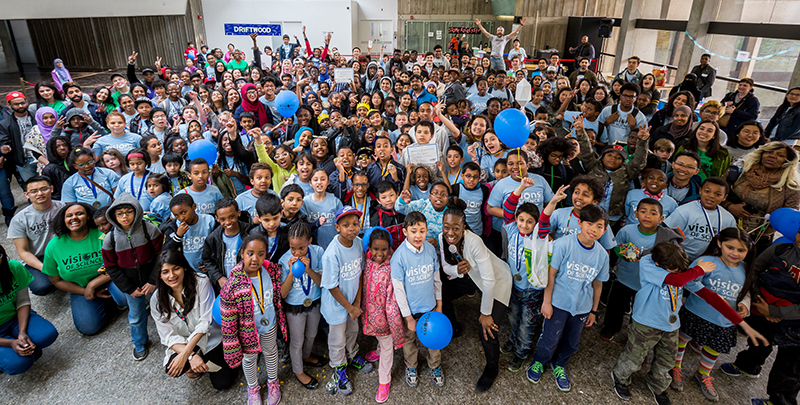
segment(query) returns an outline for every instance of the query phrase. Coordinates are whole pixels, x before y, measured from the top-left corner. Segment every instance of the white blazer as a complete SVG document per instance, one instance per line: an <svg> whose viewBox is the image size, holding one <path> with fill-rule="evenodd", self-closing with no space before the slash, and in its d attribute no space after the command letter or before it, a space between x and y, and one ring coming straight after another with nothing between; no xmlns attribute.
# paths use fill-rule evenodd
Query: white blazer
<svg viewBox="0 0 800 405"><path fill-rule="evenodd" d="M467 273L482 293L480 312L485 315L491 315L492 311L493 301L496 300L508 306L513 285L510 268L507 263L500 259L487 248L480 237L468 230L464 232L464 250L463 259L469 262L471 270ZM447 263L444 258L443 248L441 254L441 262L445 273L452 278L462 278L463 274L458 274L457 267ZM443 235L439 234L439 245L443 247Z"/></svg>

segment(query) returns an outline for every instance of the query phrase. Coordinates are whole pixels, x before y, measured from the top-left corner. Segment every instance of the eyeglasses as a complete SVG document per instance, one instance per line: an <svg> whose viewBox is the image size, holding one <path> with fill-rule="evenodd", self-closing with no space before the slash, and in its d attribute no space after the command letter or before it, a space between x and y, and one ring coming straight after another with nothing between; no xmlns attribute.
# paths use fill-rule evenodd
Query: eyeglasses
<svg viewBox="0 0 800 405"><path fill-rule="evenodd" d="M365 188L369 187L369 184L367 183L353 183L353 187L356 188Z"/></svg>
<svg viewBox="0 0 800 405"><path fill-rule="evenodd" d="M436 197L447 197L449 194L446 192L435 192L431 191L430 194Z"/></svg>
<svg viewBox="0 0 800 405"><path fill-rule="evenodd" d="M51 186L46 186L48 187L43 187L39 189L35 189L27 191L27 194L31 195L35 195L49 191L51 188Z"/></svg>
<svg viewBox="0 0 800 405"><path fill-rule="evenodd" d="M75 163L76 166L80 168L83 168L87 166L91 166L95 165L96 161L94 160L90 160L84 163Z"/></svg>
<svg viewBox="0 0 800 405"><path fill-rule="evenodd" d="M619 96L622 98L634 98L637 96L633 95L625 94L624 93Z"/></svg>
<svg viewBox="0 0 800 405"><path fill-rule="evenodd" d="M287 152L285 152L275 156L276 159L280 159L285 158L289 156L289 153Z"/></svg>
<svg viewBox="0 0 800 405"><path fill-rule="evenodd" d="M719 116L720 114L719 112L707 110L705 110L701 113L703 114L713 116Z"/></svg>
<svg viewBox="0 0 800 405"><path fill-rule="evenodd" d="M129 209L125 210L118 210L115 212L115 216L119 217L126 216L131 216L135 214L135 211L132 209Z"/></svg>
<svg viewBox="0 0 800 405"><path fill-rule="evenodd" d="M686 169L692 171L697 170L697 167L692 166L688 166L682 163L677 162L673 164L675 165L674 166Z"/></svg>
<svg viewBox="0 0 800 405"><path fill-rule="evenodd" d="M462 176L466 179L472 180L481 178L479 177L481 176L477 175L466 174Z"/></svg>
<svg viewBox="0 0 800 405"><path fill-rule="evenodd" d="M12 107L20 107L25 105L28 103L25 101L20 101L22 102L10 103L8 104Z"/></svg>

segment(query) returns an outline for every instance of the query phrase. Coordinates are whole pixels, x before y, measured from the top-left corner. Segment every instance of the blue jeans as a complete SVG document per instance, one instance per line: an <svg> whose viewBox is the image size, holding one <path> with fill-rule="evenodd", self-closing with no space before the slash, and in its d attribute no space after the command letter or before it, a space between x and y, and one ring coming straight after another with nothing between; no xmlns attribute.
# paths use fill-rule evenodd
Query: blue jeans
<svg viewBox="0 0 800 405"><path fill-rule="evenodd" d="M0 171L0 201L3 209L12 209L15 207L15 203L13 194L11 190L11 180L5 168L1 168Z"/></svg>
<svg viewBox="0 0 800 405"><path fill-rule="evenodd" d="M17 375L23 373L32 367L35 359L42 355L42 350L52 344L58 336L56 328L48 321L41 317L33 311L31 311L27 330L27 334L36 347L33 354L29 356L20 356L10 347L0 347L0 371L8 375ZM16 314L13 318L0 326L0 338L16 340L19 334L19 324Z"/></svg>
<svg viewBox="0 0 800 405"><path fill-rule="evenodd" d="M25 267L30 273L34 279L29 285L30 292L38 296L44 296L49 294L55 291L56 287L52 284L48 276L44 274L39 270L32 267L26 264Z"/></svg>
<svg viewBox="0 0 800 405"><path fill-rule="evenodd" d="M515 356L522 359L526 359L530 354L533 343L535 325L538 324L541 318L541 306L543 299L544 289L536 290L534 289L523 291L513 288L511 294L509 306L510 336L510 341L513 345L513 349Z"/></svg>
<svg viewBox="0 0 800 405"><path fill-rule="evenodd" d="M565 367L570 358L578 350L581 333L589 313L572 316L569 312L553 307L553 314L550 319L545 319L541 336L540 336L534 356L534 361L544 364L552 362L553 366L558 366Z"/></svg>
<svg viewBox="0 0 800 405"><path fill-rule="evenodd" d="M96 334L108 323L109 319L106 306L110 304L109 299L97 298L88 301L83 295L70 293L71 308L74 325L79 332L84 335L92 335ZM124 306L128 305L125 295L111 282L110 282L98 289L107 288L115 303L120 306Z"/></svg>
<svg viewBox="0 0 800 405"><path fill-rule="evenodd" d="M490 69L495 70L501 71L505 71L506 70L504 61L502 57L497 57L491 56L490 59Z"/></svg>
<svg viewBox="0 0 800 405"><path fill-rule="evenodd" d="M128 319L130 326L132 341L136 351L140 351L144 349L148 342L147 323L149 314L146 307L148 303L148 299L147 296L133 297L125 293L125 297L129 308Z"/></svg>

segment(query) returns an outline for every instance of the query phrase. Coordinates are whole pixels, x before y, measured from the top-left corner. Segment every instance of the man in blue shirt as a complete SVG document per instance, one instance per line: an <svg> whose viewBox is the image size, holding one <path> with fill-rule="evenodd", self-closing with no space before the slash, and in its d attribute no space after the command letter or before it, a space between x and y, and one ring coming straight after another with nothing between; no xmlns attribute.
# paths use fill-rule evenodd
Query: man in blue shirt
<svg viewBox="0 0 800 405"><path fill-rule="evenodd" d="M419 105L424 102L436 103L438 101L435 95L429 93L423 88L422 79L419 75L413 75L410 80L412 90L409 92L417 105Z"/></svg>

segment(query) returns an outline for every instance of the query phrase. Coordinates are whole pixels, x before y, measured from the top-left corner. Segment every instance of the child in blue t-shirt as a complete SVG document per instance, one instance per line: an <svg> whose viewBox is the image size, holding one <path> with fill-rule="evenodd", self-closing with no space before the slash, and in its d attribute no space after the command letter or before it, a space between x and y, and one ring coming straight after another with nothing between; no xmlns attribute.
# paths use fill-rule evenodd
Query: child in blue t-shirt
<svg viewBox="0 0 800 405"><path fill-rule="evenodd" d="M579 221L581 210L582 208L591 204L598 204L603 200L604 188L600 182L591 176L585 175L574 178L568 187L572 190L571 196L573 206L555 209L550 217L550 232L554 239L558 239L564 236L580 232ZM602 245L604 249L609 250L615 246L615 242L613 232L608 226L602 237L598 242Z"/></svg>
<svg viewBox="0 0 800 405"><path fill-rule="evenodd" d="M139 148L135 148L130 150L126 156L126 159L130 172L122 176L114 193L115 198L119 197L122 193L126 193L130 194L137 199L145 212L150 211L150 205L153 198L146 190L146 184L148 176L150 172L148 169L151 163L149 154L143 149Z"/></svg>
<svg viewBox="0 0 800 405"><path fill-rule="evenodd" d="M695 267L689 268L689 258L681 247L673 242L667 241L657 243L650 254L640 260L640 273L641 289L637 292L630 324L628 328L628 341L616 364L612 374L615 392L622 400L630 400L630 389L631 375L640 369L648 353L652 350L654 354L647 380L648 387L659 404L670 403L666 390L672 382L670 374L678 348L680 323L679 314L682 302L683 286L701 298L734 324L740 324L747 335L758 345L758 339L767 344L767 340L741 319L727 302L711 291L699 285L690 287L686 285L696 278L713 271L716 267L715 263L698 260Z"/></svg>
<svg viewBox="0 0 800 405"><path fill-rule="evenodd" d="M673 380L670 386L680 392L683 388L680 374L684 355L687 344L692 341L701 346L699 366L694 376L706 398L713 401L718 401L719 397L712 383L714 379L709 376L720 353L728 353L737 343L737 327L706 302L696 295L692 294L687 299L683 309L680 313L681 323L675 366L671 372ZM755 248L748 233L742 229L733 227L722 230L711 243L699 260L707 261L716 265L714 270L691 282L686 288L696 289L702 286L717 294L743 318L750 314L750 304L749 285L754 278L753 267L755 257Z"/></svg>
<svg viewBox="0 0 800 405"><path fill-rule="evenodd" d="M334 374L326 385L327 391L331 394L349 395L353 388L346 372L346 366L351 365L366 373L372 371L372 364L367 362L358 352L359 348L356 341L358 334L358 319L362 313L361 306L361 278L364 261L364 253L362 241L358 236L361 229L359 221L363 213L350 206L345 206L336 211L336 229L339 234L329 245L322 257L323 270L321 280L321 314L329 325L328 342L330 365L334 370Z"/></svg>
<svg viewBox="0 0 800 405"><path fill-rule="evenodd" d="M423 200L428 198L430 191L430 182L432 175L427 166L421 165L410 164L407 168L407 173L403 190L409 190L411 194L411 197L409 202L417 200Z"/></svg>
<svg viewBox="0 0 800 405"><path fill-rule="evenodd" d="M172 249L181 250L192 268L199 273L207 273L202 261L202 252L206 237L215 229L216 223L214 217L196 212L197 206L190 194L179 194L170 200L170 210L175 218L174 222L168 224L163 231L166 236L164 244L165 249Z"/></svg>
<svg viewBox="0 0 800 405"><path fill-rule="evenodd" d="M313 188L313 193L304 197L301 212L307 216L309 222L315 223L318 227L316 231L315 241L317 245L325 249L337 235L334 225L333 217L338 209L342 207L342 202L331 193L326 192L329 182L329 178L324 169L320 168L314 170L310 178L310 183Z"/></svg>
<svg viewBox="0 0 800 405"><path fill-rule="evenodd" d="M169 206L172 197L169 192L170 183L169 180L165 174L155 173L150 173L147 179L146 184L147 192L153 200L150 203L150 214L156 216L161 223L167 222L170 219L171 213Z"/></svg>
<svg viewBox="0 0 800 405"><path fill-rule="evenodd" d="M282 271L281 297L285 300L284 309L286 316L290 338L289 347L289 354L291 358L292 370L300 383L306 388L315 388L319 385L317 379L305 373L303 367L305 363L321 365L322 361L311 354L312 347L317 333L320 316L320 302L321 290L319 286L321 280L323 248L319 246L311 244L311 228L307 222L298 222L289 227L288 236L290 249L279 260ZM303 264L304 272L300 278L295 277L293 273L293 267L297 261Z"/></svg>
<svg viewBox="0 0 800 405"><path fill-rule="evenodd" d="M417 345L416 322L424 314L431 311L442 312L442 285L440 277L438 256L435 247L426 240L428 229L426 218L420 211L414 211L406 215L403 230L405 240L394 253L391 259L391 273L396 302L406 322L406 338L403 347L406 370L406 383L413 388L417 385ZM428 348L427 362L434 385L440 387L444 385L444 378L441 366L441 351Z"/></svg>
<svg viewBox="0 0 800 405"><path fill-rule="evenodd" d="M197 206L197 213L202 214L213 215L216 202L224 197L216 186L208 184L208 180L210 175L209 166L205 159L199 158L191 160L188 164L189 176L192 182L190 186L181 190L180 193L186 193L191 195Z"/></svg>
<svg viewBox="0 0 800 405"><path fill-rule="evenodd" d="M563 391L569 391L571 387L565 368L569 359L577 350L582 329L586 326L590 327L595 323L602 285L609 277L608 254L598 242L608 226L608 214L597 205L588 205L582 209L579 224L581 232L554 241L549 271L549 278L544 293L541 313L545 319L532 363L527 371L527 379L534 383L538 383L543 372L544 364L551 363L558 388ZM549 225L549 217L543 213L540 219L540 227L546 229Z"/></svg>
<svg viewBox="0 0 800 405"><path fill-rule="evenodd" d="M634 189L629 191L626 197L625 206L627 220L626 224L638 224L636 213L639 201L645 198L651 198L660 202L664 217L668 217L678 206L677 202L671 197L664 192L668 184L666 175L661 170L655 169L646 169L642 171L642 176L641 188Z"/></svg>
<svg viewBox="0 0 800 405"><path fill-rule="evenodd" d="M267 163L256 162L250 168L248 173L252 187L251 189L236 196L236 200L239 205L241 210L248 212L252 223L256 224L259 223L258 216L256 210L256 203L259 197L267 193L277 195L272 189L272 169Z"/></svg>
<svg viewBox="0 0 800 405"><path fill-rule="evenodd" d="M548 255L547 231L536 228L539 211L533 203L523 203L518 207L518 201L524 189L532 185L533 179L523 178L518 188L508 196L504 204L504 225L503 230L504 256L510 268L513 279L513 287L509 303L509 320L511 327L510 339L501 345L501 352L513 352L513 358L509 361L508 370L514 372L519 371L530 353L535 337L535 328L541 319L541 306L547 281L546 274L534 274L538 269L534 259L539 254ZM564 193L566 187L561 187L543 212L550 214L557 203L567 197ZM531 279L540 282L533 285ZM537 253L536 249L545 250Z"/></svg>

